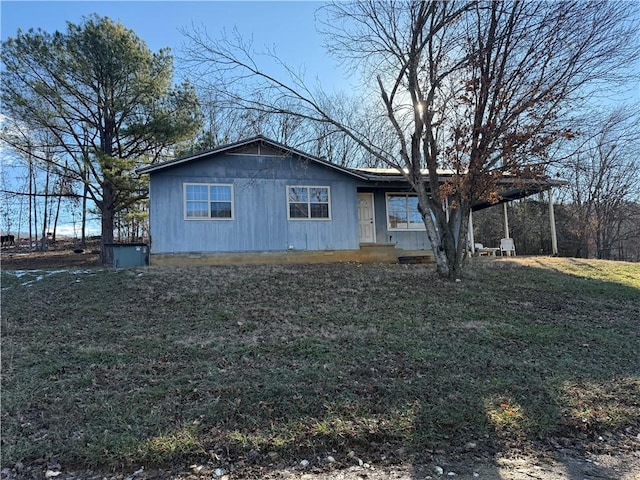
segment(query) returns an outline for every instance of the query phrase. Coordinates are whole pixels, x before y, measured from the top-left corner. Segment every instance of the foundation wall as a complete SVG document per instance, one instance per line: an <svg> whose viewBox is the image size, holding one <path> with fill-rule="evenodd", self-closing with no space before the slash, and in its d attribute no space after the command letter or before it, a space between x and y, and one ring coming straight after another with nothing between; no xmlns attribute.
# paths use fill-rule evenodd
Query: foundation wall
<svg viewBox="0 0 640 480"><path fill-rule="evenodd" d="M150 254L150 266L218 265L243 264L277 264L310 263L356 262L367 263L399 263L399 257L415 256L420 258L423 263L433 263L433 256L431 250L405 250L385 245L374 245L370 246L363 246L358 250L316 251L298 251L235 253L191 253L169 254Z"/></svg>

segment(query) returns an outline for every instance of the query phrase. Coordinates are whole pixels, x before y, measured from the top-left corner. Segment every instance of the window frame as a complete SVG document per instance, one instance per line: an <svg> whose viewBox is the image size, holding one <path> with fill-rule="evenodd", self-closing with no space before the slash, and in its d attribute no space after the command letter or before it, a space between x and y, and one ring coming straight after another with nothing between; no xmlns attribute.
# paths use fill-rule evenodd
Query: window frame
<svg viewBox="0 0 640 480"><path fill-rule="evenodd" d="M421 227L408 227L406 228L392 227L391 224L389 202L390 197L395 196L402 196L406 198L413 197L417 197L417 193L403 192L385 192L385 207L386 211L387 231L411 231L415 232L420 231L426 231L426 227L421 215ZM406 210L408 220L409 218L409 213L414 211L408 209L408 203ZM419 210L415 209L417 213L420 214ZM409 221L407 225L412 225Z"/></svg>
<svg viewBox="0 0 640 480"><path fill-rule="evenodd" d="M235 205L234 184L215 183L190 182L183 182L183 216L184 220L193 221L230 221L235 220ZM189 186L207 186L207 191L208 199L206 200L208 208L208 217L189 217L187 214L187 206L188 202L197 202L187 200L187 190ZM210 187L230 187L230 199L229 201L231 209L231 217L211 217L211 192ZM204 200L199 201L204 203Z"/></svg>
<svg viewBox="0 0 640 480"><path fill-rule="evenodd" d="M324 185L287 185L285 190L286 198L287 219L293 221L332 221L331 195L331 190L330 186ZM290 205L293 203L307 203L308 215L307 217L291 217L291 209ZM292 202L290 199L290 188L303 188L307 190L307 202ZM327 189L327 202L313 202L310 200L309 189ZM327 205L328 213L327 217L311 217L311 204L316 204Z"/></svg>

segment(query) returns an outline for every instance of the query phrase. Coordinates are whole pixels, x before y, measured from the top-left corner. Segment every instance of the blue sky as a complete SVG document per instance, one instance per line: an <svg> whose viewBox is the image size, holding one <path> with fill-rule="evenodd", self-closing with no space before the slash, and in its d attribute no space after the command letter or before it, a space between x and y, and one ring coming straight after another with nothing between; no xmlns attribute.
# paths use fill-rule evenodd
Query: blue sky
<svg viewBox="0 0 640 480"><path fill-rule="evenodd" d="M245 38L253 37L255 47L274 46L281 58L294 68L304 67L308 76L313 79L317 76L329 88L342 81L342 73L322 47L322 39L315 29L314 12L322 3L297 1L143 1L2 1L0 3L2 40L15 35L18 29L40 28L51 33L57 30L65 31L67 20L77 24L82 22L82 18L94 13L119 21L126 27L132 29L154 52L164 47L170 47L177 56L185 39L179 30L194 25L206 27L211 37L218 38L225 28L229 33L235 26Z"/></svg>

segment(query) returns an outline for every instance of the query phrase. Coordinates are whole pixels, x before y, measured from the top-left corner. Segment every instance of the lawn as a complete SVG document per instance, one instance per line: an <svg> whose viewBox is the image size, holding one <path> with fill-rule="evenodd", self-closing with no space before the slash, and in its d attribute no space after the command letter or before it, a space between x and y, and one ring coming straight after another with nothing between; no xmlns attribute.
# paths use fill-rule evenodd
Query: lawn
<svg viewBox="0 0 640 480"><path fill-rule="evenodd" d="M119 468L123 466L189 464L213 459L227 468L276 463L293 466L303 458L315 462L330 455L339 463L361 458L371 462L419 461L428 452L473 450L491 453L502 449L560 441L590 449L631 449L640 434L640 264L568 259L476 259L461 282L438 280L431 265L366 265L354 264L202 267L2 273L2 466L48 460L84 467Z"/></svg>

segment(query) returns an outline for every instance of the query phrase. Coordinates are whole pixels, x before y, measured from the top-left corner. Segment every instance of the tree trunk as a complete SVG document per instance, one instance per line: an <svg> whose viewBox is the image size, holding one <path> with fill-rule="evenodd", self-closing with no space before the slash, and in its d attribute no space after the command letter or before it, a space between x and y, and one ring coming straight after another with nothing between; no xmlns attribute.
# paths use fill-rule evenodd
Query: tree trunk
<svg viewBox="0 0 640 480"><path fill-rule="evenodd" d="M469 216L471 208L466 202L460 202L461 206L453 213L450 223L450 233L453 239L454 253L452 264L452 271L450 278L458 281L461 277L468 253L468 236ZM457 238L455 238L455 231L453 230L458 223L460 225Z"/></svg>
<svg viewBox="0 0 640 480"><path fill-rule="evenodd" d="M415 171L408 179L418 197L418 209L421 215L431 247L436 265L436 270L439 276L445 278L450 278L451 274L450 251L448 255L445 243L443 239L443 225L446 229L446 222L444 218L444 212L441 216L435 207L436 212L432 215L431 203L435 202L432 192L431 197L427 192L419 171Z"/></svg>
<svg viewBox="0 0 640 480"><path fill-rule="evenodd" d="M19 205L18 216L17 225L18 225L17 229L17 233L18 247L21 247L20 236L22 232L22 227L23 205L23 200L24 199L20 198Z"/></svg>
<svg viewBox="0 0 640 480"><path fill-rule="evenodd" d="M101 205L101 240L100 244L101 252L101 263L104 265L111 265L113 262L113 251L112 247L105 247L105 245L113 243L114 237L114 224L115 216L113 208L114 198L114 188L110 183L105 183L103 187L103 195Z"/></svg>
<svg viewBox="0 0 640 480"><path fill-rule="evenodd" d="M82 248L86 248L86 228L87 212L87 208L88 188L89 190L88 181L88 167L85 166L85 169L83 173L83 185L82 208L81 231L81 244Z"/></svg>
<svg viewBox="0 0 640 480"><path fill-rule="evenodd" d="M36 247L32 247L37 250L37 246L38 224L37 194L36 173L32 166L32 170L33 186L34 184L33 191L33 208L34 230L33 232L35 243L32 244L31 233L30 234L30 243Z"/></svg>
<svg viewBox="0 0 640 480"><path fill-rule="evenodd" d="M433 245L432 249L434 256L436 264L436 270L439 276L445 278L449 278L451 274L451 270L450 265L449 258L446 253L444 248L440 245Z"/></svg>
<svg viewBox="0 0 640 480"><path fill-rule="evenodd" d="M61 205L62 195L62 191L60 191L58 196L57 201L56 209L54 219L52 233L52 241L55 245L56 239L56 234L59 217Z"/></svg>
<svg viewBox="0 0 640 480"><path fill-rule="evenodd" d="M47 164L46 173L44 191L43 215L42 228L42 233L40 241L40 250L43 251L47 250L48 243L47 240L47 234L48 212L49 189L50 177L50 166Z"/></svg>
<svg viewBox="0 0 640 480"><path fill-rule="evenodd" d="M34 211L33 203L35 199L34 200L33 193L34 188L33 173L33 161L30 153L29 155L28 167L29 185L29 239L29 250L33 249L32 242L32 228L33 224L32 222L32 218L36 218L32 214Z"/></svg>

